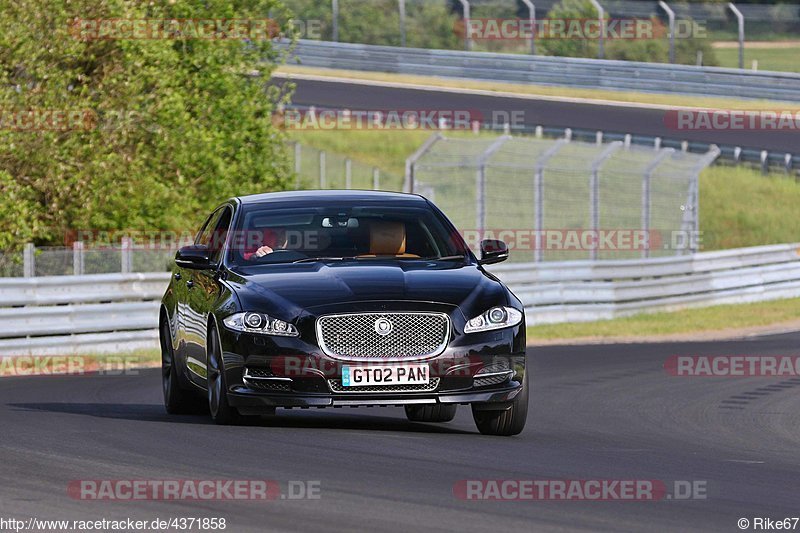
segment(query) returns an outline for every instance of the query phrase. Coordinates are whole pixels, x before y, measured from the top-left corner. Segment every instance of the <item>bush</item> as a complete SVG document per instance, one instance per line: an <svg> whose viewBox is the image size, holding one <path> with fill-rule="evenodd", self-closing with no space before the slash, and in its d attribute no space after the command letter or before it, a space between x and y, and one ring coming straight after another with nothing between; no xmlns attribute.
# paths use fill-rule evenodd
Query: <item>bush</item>
<svg viewBox="0 0 800 533"><path fill-rule="evenodd" d="M265 89L265 83L282 57L266 38L243 44L243 40L81 40L70 32L69 21L74 19L153 19L266 18L269 13L281 13L285 10L277 0L210 0L188 3L149 3L118 0L19 0L5 5L0 15L0 86L13 88L0 93L0 112L5 112L5 127L0 127L0 177L4 200L0 212L0 249L23 239L45 244L60 242L67 229L179 229L196 227L212 206L229 196L284 188L291 173L282 144L283 136L272 124L270 115L281 98L276 88ZM31 110L78 110L83 118L78 129L63 131L15 131L8 121ZM258 69L260 77L250 75Z"/></svg>

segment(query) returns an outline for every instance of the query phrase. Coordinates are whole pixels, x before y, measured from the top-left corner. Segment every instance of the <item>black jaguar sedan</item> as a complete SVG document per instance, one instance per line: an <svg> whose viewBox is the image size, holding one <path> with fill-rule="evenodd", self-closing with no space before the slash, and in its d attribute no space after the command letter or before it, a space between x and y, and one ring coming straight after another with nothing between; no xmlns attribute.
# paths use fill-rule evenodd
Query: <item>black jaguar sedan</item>
<svg viewBox="0 0 800 533"><path fill-rule="evenodd" d="M419 422L447 422L454 418L458 404L469 404L479 432L492 435L516 435L523 430L527 415L529 386L525 366L525 322L522 303L483 266L505 260L509 251L502 241L482 240L479 260L473 255L452 223L428 200L418 195L364 191L302 191L237 197L222 204L205 221L193 245L179 249L171 279L159 312L165 407L170 414L208 409L216 423L229 424L275 412L276 408L309 408L371 406L403 406L408 419Z"/></svg>

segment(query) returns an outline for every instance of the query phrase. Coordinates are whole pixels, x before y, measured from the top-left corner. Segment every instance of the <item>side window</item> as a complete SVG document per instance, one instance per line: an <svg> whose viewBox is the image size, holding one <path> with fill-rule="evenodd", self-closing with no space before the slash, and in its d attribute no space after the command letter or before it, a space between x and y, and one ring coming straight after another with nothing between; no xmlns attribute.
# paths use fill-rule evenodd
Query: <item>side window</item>
<svg viewBox="0 0 800 533"><path fill-rule="evenodd" d="M201 230L199 231L195 240L195 244L210 246L213 232L222 213L223 209L219 209L212 213L206 221Z"/></svg>
<svg viewBox="0 0 800 533"><path fill-rule="evenodd" d="M219 215L213 225L213 231L211 231L209 246L213 253L211 258L213 262L219 264L222 256L231 222L232 214L232 210L226 206L219 210Z"/></svg>

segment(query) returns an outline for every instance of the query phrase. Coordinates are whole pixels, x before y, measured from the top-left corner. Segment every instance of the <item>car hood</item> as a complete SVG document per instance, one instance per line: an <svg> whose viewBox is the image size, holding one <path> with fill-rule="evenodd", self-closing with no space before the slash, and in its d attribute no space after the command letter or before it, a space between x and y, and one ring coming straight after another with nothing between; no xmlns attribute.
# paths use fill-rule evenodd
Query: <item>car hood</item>
<svg viewBox="0 0 800 533"><path fill-rule="evenodd" d="M507 302L506 289L496 278L474 264L450 262L422 261L363 261L359 262L343 262L284 264L238 268L230 273L228 282L237 295L244 310L280 311L279 316L285 314L296 316L304 311L317 312L322 308L357 302L397 301L414 302L426 302L456 306L464 310L493 305Z"/></svg>

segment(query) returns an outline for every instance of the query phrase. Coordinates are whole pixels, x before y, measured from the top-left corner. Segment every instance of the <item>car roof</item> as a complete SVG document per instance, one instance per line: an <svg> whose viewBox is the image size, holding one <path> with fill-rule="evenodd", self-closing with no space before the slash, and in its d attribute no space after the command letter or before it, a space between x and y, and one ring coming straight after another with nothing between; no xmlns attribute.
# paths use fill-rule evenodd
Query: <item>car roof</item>
<svg viewBox="0 0 800 533"><path fill-rule="evenodd" d="M265 204L275 202L322 205L335 204L339 202L350 202L357 201L414 204L427 203L421 195L384 191L360 190L298 190L257 194L238 197L235 199L243 205Z"/></svg>

